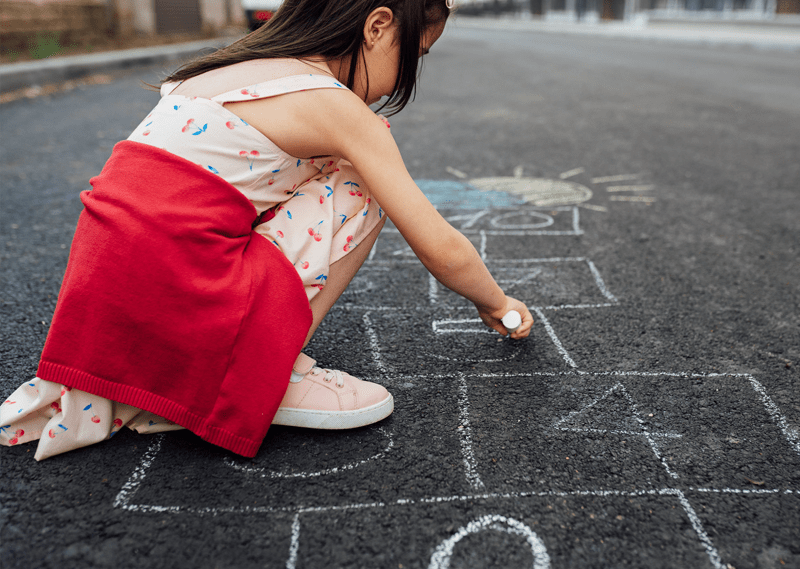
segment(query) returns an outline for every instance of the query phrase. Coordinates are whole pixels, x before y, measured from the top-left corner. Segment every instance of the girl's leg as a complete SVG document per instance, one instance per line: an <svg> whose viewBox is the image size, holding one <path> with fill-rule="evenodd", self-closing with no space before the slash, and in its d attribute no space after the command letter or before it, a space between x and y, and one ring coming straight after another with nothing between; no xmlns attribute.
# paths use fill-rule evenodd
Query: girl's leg
<svg viewBox="0 0 800 569"><path fill-rule="evenodd" d="M393 398L386 388L376 383L360 380L341 371L324 369L315 366L316 361L301 352L295 363L285 395L273 420L273 424L299 427L329 429L345 429L365 426L384 419L392 413L394 405ZM326 285L310 301L313 317L312 325L306 339L306 345L325 316L366 260L386 219L384 219L353 249L340 259L330 265Z"/></svg>
<svg viewBox="0 0 800 569"><path fill-rule="evenodd" d="M367 258L386 220L385 216L376 226L361 242L356 248L339 260L331 264L325 287L311 299L310 304L313 316L313 320L305 341L303 348L307 346L314 333L326 315L347 287Z"/></svg>

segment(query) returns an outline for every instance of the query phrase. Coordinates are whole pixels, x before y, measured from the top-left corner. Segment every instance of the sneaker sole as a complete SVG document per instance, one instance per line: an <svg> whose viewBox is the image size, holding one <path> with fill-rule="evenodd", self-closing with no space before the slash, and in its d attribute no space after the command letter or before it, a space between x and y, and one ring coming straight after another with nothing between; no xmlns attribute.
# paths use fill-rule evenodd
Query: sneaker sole
<svg viewBox="0 0 800 569"><path fill-rule="evenodd" d="M394 406L393 398L390 394L386 399L369 407L348 411L334 411L312 410L296 408L279 408L272 422L273 425L277 425L317 429L340 430L357 428L375 423L389 416L393 411Z"/></svg>

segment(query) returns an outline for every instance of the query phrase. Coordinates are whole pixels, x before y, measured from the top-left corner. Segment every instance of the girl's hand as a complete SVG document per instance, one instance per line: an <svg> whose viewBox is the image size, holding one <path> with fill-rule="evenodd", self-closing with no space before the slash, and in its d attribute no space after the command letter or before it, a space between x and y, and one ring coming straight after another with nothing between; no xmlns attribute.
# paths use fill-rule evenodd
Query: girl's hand
<svg viewBox="0 0 800 569"><path fill-rule="evenodd" d="M533 323L533 318L526 306L521 302L513 298L506 296L506 306L500 310L492 310L476 305L481 319L488 326L503 335L508 335L508 332L501 320L509 311L515 310L522 316L522 322L518 329L509 336L513 339L520 339L528 337Z"/></svg>

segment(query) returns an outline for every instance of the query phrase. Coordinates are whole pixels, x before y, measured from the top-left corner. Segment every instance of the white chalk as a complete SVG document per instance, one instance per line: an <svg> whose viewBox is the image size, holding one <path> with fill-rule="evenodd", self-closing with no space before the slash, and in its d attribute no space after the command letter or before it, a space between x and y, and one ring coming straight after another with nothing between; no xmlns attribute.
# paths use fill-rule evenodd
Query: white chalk
<svg viewBox="0 0 800 569"><path fill-rule="evenodd" d="M511 310L500 320L509 333L510 334L517 330L520 326L522 321L521 316L517 311Z"/></svg>

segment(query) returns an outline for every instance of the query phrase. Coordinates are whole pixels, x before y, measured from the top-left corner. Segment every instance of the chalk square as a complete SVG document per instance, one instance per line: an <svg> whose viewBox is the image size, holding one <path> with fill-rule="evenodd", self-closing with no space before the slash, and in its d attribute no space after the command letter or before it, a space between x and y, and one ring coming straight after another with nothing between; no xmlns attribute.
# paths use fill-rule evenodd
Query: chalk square
<svg viewBox="0 0 800 569"><path fill-rule="evenodd" d="M742 567L800 567L800 493L763 493L754 488L751 493L746 494L711 492L686 492L686 496L719 552L725 566Z"/></svg>
<svg viewBox="0 0 800 569"><path fill-rule="evenodd" d="M679 433L680 437L665 438L659 441L661 451L680 482L697 488L770 489L800 489L800 452L787 439L756 389L760 384L755 377L747 375L701 375L679 376L666 374L662 376L626 376L624 382L631 397L640 402L641 413L649 428Z"/></svg>
<svg viewBox="0 0 800 569"><path fill-rule="evenodd" d="M423 501L302 514L297 539L297 569L320 567L402 567L406 569L441 569L448 567L558 568L575 566L600 568L625 566L662 568L689 567L701 569L714 567L684 511L674 496L650 495L589 496L568 494L556 496L537 495L533 496L516 495L508 497L456 496L447 501ZM348 548L334 547L336 536L347 536Z"/></svg>
<svg viewBox="0 0 800 569"><path fill-rule="evenodd" d="M395 313L384 311L365 312L377 331L382 331L374 336L378 350L372 349L373 356L377 355L386 371L390 373L409 373L448 374L459 370L470 371L477 369L495 372L500 365L505 370L535 369L558 370L569 369L545 330L541 321L536 320L531 336L522 341L511 340L488 328L479 320L474 306L462 308L435 307L428 311L402 312ZM374 363L368 373L380 376L381 370Z"/></svg>
<svg viewBox="0 0 800 569"><path fill-rule="evenodd" d="M428 297L429 281L429 274L420 262L405 264L368 264L362 267L356 275L338 301L336 306L347 307L370 308L378 310L414 310L425 303ZM404 294L396 294L401 288Z"/></svg>
<svg viewBox="0 0 800 569"><path fill-rule="evenodd" d="M659 488L673 484L673 480L650 443L675 434L667 431L652 433L648 438L636 419L636 413L625 393L617 388L619 381L615 377L565 373L561 374L524 375L492 378L469 378L468 387L474 453L478 474L489 491L533 490L565 491L574 490L619 490Z"/></svg>
<svg viewBox="0 0 800 569"><path fill-rule="evenodd" d="M394 414L377 425L343 431L325 431L273 426L255 458L240 457L204 442L185 430L164 435L160 449L147 463L146 477L133 476L139 483L130 501L135 509L209 514L239 512L245 514L265 514L295 512L305 508L344 507L353 504L466 493L470 487L465 476L458 431L459 415L457 398L452 381L445 378L417 388L409 382L392 390L396 401ZM219 491L221 481L238 490L229 494ZM421 389L430 391L430 396L422 398L410 396Z"/></svg>
<svg viewBox="0 0 800 569"><path fill-rule="evenodd" d="M489 258L486 262L487 267L505 293L524 302L530 307L548 308L609 306L617 303L617 299L606 287L598 270L590 260L578 257L576 258L549 258L521 260L502 260ZM436 282L435 295L437 303L443 306L461 307L472 306L470 302Z"/></svg>

